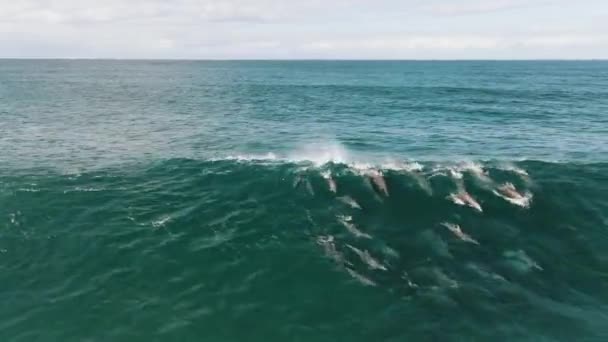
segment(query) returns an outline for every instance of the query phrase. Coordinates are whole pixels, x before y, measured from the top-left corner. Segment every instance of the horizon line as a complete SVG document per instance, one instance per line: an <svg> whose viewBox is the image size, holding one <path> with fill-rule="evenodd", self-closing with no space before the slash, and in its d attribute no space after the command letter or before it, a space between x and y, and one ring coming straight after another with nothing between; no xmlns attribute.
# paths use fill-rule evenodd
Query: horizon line
<svg viewBox="0 0 608 342"><path fill-rule="evenodd" d="M408 61L433 62L479 61L494 61L498 62L519 61L608 61L608 58L508 58L510 59L485 58L440 59L424 58L417 59L415 58L410 59L388 58L128 58L118 57L120 58L106 57L0 57L0 60L46 60L105 61L189 61L230 62L261 61L259 62L270 61L334 61L338 62L343 61L363 62L367 61L390 62Z"/></svg>

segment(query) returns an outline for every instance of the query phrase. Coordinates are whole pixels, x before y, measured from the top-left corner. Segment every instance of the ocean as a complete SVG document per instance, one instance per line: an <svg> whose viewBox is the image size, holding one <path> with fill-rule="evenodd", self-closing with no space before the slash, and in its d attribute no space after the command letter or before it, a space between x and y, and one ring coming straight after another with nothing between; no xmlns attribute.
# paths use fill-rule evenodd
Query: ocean
<svg viewBox="0 0 608 342"><path fill-rule="evenodd" d="M0 60L0 341L520 341L608 341L608 61L131 61L109 60Z"/></svg>

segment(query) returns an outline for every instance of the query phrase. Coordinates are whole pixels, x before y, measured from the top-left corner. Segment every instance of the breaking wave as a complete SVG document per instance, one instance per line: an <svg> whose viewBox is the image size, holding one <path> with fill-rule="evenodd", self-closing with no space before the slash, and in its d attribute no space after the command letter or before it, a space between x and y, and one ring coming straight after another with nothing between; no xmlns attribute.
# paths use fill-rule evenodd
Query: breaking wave
<svg viewBox="0 0 608 342"><path fill-rule="evenodd" d="M281 259L284 267L296 267L304 257L319 272L327 272L351 285L375 290L399 298L424 302L430 316L438 310L458 311L465 297L472 298L465 305L472 311L451 316L456 325L461 315L476 315L487 310L508 314L513 325L536 325L520 316L521 310L532 310L576 323L573 330L600 327L601 315L594 307L608 304L607 292L597 279L608 271L603 261L608 255L599 237L604 237L608 222L607 180L608 164L549 163L536 161L420 162L394 159L358 160L341 151L331 151L314 158L309 156L247 155L206 160L174 159L148 165L67 175L45 173L4 175L2 179L0 217L7 217L0 245L8 268L20 267L19 257L36 246L58 240L91 237L109 253L120 253L123 258L158 254L175 261L175 270L167 271L179 280L191 265L189 258L215 259L223 273L230 273L232 254L250 258L267 253ZM97 258L96 248L68 255L76 264ZM40 268L51 267L52 257L31 251ZM234 274L234 283L247 282L246 275ZM496 298L511 298L508 302L497 302ZM556 312L554 304L558 302L563 310ZM573 291L581 296L567 296Z"/></svg>

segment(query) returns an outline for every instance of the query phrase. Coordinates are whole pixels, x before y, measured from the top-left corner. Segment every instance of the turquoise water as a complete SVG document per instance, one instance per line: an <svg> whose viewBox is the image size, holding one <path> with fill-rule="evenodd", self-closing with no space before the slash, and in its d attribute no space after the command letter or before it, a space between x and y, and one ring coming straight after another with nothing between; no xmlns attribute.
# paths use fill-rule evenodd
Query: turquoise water
<svg viewBox="0 0 608 342"><path fill-rule="evenodd" d="M1 60L0 65L0 306L0 341L344 341L451 340L602 341L608 339L608 62L389 62L301 61L297 62L43 61Z"/></svg>

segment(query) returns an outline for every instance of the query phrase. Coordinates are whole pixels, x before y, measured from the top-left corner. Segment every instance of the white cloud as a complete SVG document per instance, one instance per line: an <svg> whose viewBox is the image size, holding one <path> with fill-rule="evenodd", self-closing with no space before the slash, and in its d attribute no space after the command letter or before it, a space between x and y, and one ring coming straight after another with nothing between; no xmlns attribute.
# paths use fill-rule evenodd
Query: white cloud
<svg viewBox="0 0 608 342"><path fill-rule="evenodd" d="M538 47L552 47L563 48L587 46L592 46L597 45L604 46L608 46L608 32L603 33L585 34L584 35L578 34L571 34L545 35L533 36L524 38L515 43L525 46Z"/></svg>
<svg viewBox="0 0 608 342"><path fill-rule="evenodd" d="M464 36L446 35L444 36L413 36L386 38L378 38L358 39L333 41L327 40L311 42L303 45L303 48L315 50L333 50L356 49L368 50L373 49L381 49L385 50L390 49L397 51L417 49L465 49L469 48L480 49L494 48L500 45L500 38L477 36Z"/></svg>
<svg viewBox="0 0 608 342"><path fill-rule="evenodd" d="M517 0L488 0L484 1L480 0L464 0L466 1L450 2L442 2L427 4L424 8L436 14L448 15L471 14L477 14L487 12L492 12L537 6L540 4L549 4L552 2L547 0L541 1Z"/></svg>
<svg viewBox="0 0 608 342"><path fill-rule="evenodd" d="M422 50L426 49L449 50L478 49L503 49L523 46L535 48L552 47L564 48L578 46L592 46L596 44L608 45L608 32L589 35L565 34L553 34L517 36L467 35L419 35L399 37L385 37L344 40L325 40L309 42L302 45L303 49L320 50L330 50L359 49L363 50L376 49L392 49L396 52L406 50Z"/></svg>
<svg viewBox="0 0 608 342"><path fill-rule="evenodd" d="M93 24L103 22L140 22L158 19L178 22L185 20L215 21L246 20L256 19L263 20L270 14L268 10L270 1L261 1L255 2L242 0L218 1L205 0L201 1L185 0L163 1L156 0L146 1L139 0L127 1L114 0L94 1L79 1L69 0L43 1L23 0L17 4L0 7L0 18L6 21L21 22L38 22L39 24L56 23L72 24L77 23L84 23Z"/></svg>
<svg viewBox="0 0 608 342"><path fill-rule="evenodd" d="M608 3L598 0L583 0L576 4L566 0L525 1L521 0L462 0L457 2L445 0L378 0L371 2L364 0L312 0L305 2L270 0L131 0L80 1L74 0L0 0L0 57L96 57L127 58L518 58L608 58L608 23L604 20L608 15Z"/></svg>

